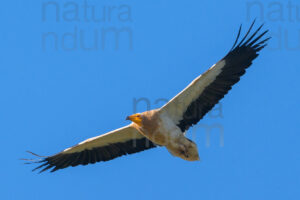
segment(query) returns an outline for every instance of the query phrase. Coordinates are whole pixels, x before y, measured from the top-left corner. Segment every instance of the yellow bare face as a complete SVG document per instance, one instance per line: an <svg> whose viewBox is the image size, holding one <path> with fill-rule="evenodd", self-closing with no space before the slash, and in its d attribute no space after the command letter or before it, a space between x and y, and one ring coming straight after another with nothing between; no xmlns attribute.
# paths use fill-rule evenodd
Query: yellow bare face
<svg viewBox="0 0 300 200"><path fill-rule="evenodd" d="M140 126L142 126L142 117L140 113L136 113L138 114L134 114L127 117L126 120L129 120L135 123Z"/></svg>

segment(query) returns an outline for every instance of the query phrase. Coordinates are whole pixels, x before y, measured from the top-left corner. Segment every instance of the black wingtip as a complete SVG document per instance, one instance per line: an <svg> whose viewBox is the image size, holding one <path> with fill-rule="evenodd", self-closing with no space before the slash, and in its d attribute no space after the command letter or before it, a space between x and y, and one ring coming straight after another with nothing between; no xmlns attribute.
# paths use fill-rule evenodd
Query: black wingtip
<svg viewBox="0 0 300 200"><path fill-rule="evenodd" d="M257 35L259 31L261 31L265 24L263 23L249 36L256 22L256 17L251 24L247 32L240 42L239 40L241 33L241 28L242 26L240 25L239 31L233 46L230 50L230 52L233 51L238 48L243 47L248 47L252 48L258 52L259 51L264 48L267 44L266 43L271 37L266 38L261 41L259 41L265 34L269 32L268 28L267 30L266 30L262 33L258 35Z"/></svg>
<svg viewBox="0 0 300 200"><path fill-rule="evenodd" d="M256 19L254 20L253 21L249 29L246 34L237 46L238 47L240 47L251 31L255 23Z"/></svg>
<svg viewBox="0 0 300 200"><path fill-rule="evenodd" d="M235 48L236 45L240 36L242 28L242 23L239 28L239 30L235 41L230 51Z"/></svg>
<svg viewBox="0 0 300 200"><path fill-rule="evenodd" d="M28 161L23 164L28 164L39 163L43 162L43 159L41 159L47 157L45 156L41 156L30 151L26 151L27 153L31 153L30 154L35 156L39 158L37 159L31 159L21 158L18 160L26 161Z"/></svg>
<svg viewBox="0 0 300 200"><path fill-rule="evenodd" d="M38 158L33 159L30 159L22 158L18 160L26 161L28 161L23 164L39 164L37 163L41 164L35 168L31 170L33 172L45 166L46 166L46 169L48 164L48 163L46 159L47 158L49 157L45 156L42 156L37 154L30 151L25 151L28 153ZM38 173L40 173L45 170L42 170Z"/></svg>
<svg viewBox="0 0 300 200"><path fill-rule="evenodd" d="M41 156L37 154L27 150L26 152L31 154L37 157L43 158L42 157L44 158L48 156Z"/></svg>

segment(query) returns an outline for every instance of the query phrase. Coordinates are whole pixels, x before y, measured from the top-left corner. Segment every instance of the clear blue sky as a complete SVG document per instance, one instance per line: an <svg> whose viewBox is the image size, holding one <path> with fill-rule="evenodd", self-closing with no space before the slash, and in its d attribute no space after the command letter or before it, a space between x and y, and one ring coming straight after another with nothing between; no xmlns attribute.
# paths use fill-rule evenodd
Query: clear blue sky
<svg viewBox="0 0 300 200"><path fill-rule="evenodd" d="M1 199L140 199L144 200L163 199L188 199L192 200L239 199L247 200L284 199L295 200L300 198L299 101L300 5L298 1L221 1L216 0L206 1L142 1L138 0L108 1L50 1L31 1L13 0L2 2L0 10L1 30L0 88L1 176ZM102 163L82 167L70 168L53 173L31 173L32 166L25 165L18 158L31 157L24 151L29 150L42 155L52 155L87 138L101 134L127 124L125 117L134 111L134 99L146 98L151 109L160 106L164 100L172 98L192 80L224 56L233 44L240 24L247 28L255 17L258 25L263 22L273 38L242 79L221 102L217 109L203 120L187 135L197 140L201 162L189 162L173 157L163 147ZM146 109L146 102L139 102L136 109L141 111ZM117 49L113 31L120 31ZM213 126L210 134L206 131Z"/></svg>

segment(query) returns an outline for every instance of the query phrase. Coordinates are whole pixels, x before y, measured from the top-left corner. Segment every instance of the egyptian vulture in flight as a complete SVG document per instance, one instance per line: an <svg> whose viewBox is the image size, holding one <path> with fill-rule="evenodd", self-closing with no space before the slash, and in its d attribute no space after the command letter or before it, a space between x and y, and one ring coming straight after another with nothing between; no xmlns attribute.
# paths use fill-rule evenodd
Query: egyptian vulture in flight
<svg viewBox="0 0 300 200"><path fill-rule="evenodd" d="M185 136L185 132L192 126L198 123L205 115L208 112L226 95L233 85L239 81L241 76L245 73L247 68L251 65L253 60L258 56L259 51L263 49L270 38L262 38L269 31L266 30L259 34L263 26L262 24L254 33L250 34L254 24L253 22L244 37L240 41L241 27L240 25L237 37L232 48L225 57L211 67L204 73L191 82L188 86L173 98L161 108L131 115L126 118L133 123L124 127L112 131L86 140L72 147L66 149L54 155L46 157L42 157L37 160L29 160L33 162L41 164L33 170L41 169L40 173L51 168L51 172L71 166L84 165L91 164L102 161L108 161L121 156L139 152L159 146L165 146L172 155L176 156L188 161L194 161L199 160L198 150L196 144Z"/></svg>

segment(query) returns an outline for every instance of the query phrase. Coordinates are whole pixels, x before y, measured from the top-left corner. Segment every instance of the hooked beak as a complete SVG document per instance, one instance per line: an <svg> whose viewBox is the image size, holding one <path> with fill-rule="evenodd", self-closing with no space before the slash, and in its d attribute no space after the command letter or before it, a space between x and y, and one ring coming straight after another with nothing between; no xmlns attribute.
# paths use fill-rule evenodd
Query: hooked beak
<svg viewBox="0 0 300 200"><path fill-rule="evenodd" d="M135 123L140 126L142 125L142 120L140 115L138 114L134 114L129 116L128 117L127 115L126 120L129 120Z"/></svg>

